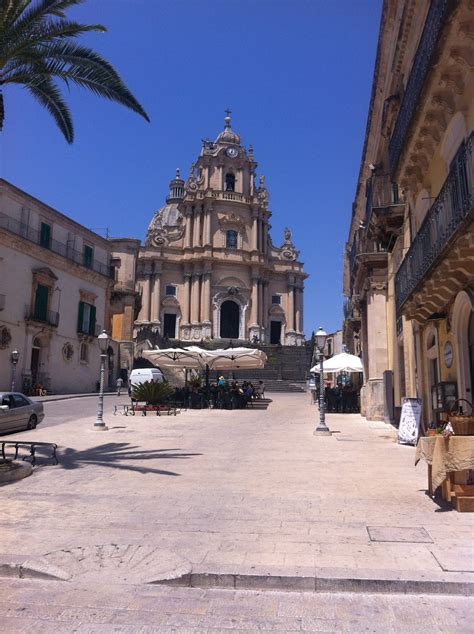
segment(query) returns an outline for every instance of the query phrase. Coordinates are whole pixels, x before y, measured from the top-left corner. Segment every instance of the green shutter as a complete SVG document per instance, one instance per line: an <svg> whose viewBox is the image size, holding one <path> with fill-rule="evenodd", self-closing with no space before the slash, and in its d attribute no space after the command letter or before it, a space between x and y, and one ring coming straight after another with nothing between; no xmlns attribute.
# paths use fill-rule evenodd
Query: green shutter
<svg viewBox="0 0 474 634"><path fill-rule="evenodd" d="M35 305L34 309L35 313L35 318L41 321L46 321L48 308L49 288L46 286L38 284L36 288L35 301Z"/></svg>
<svg viewBox="0 0 474 634"><path fill-rule="evenodd" d="M93 248L88 245L84 245L83 256L83 262L84 266L88 268L92 268L93 262Z"/></svg>
<svg viewBox="0 0 474 634"><path fill-rule="evenodd" d="M89 330L89 334L93 336L95 335L96 317L96 307L92 305L90 307L90 317Z"/></svg>
<svg viewBox="0 0 474 634"><path fill-rule="evenodd" d="M80 301L79 303L78 320L77 330L80 334L83 330L84 310L84 302Z"/></svg>
<svg viewBox="0 0 474 634"><path fill-rule="evenodd" d="M49 249L51 246L51 226L46 223L42 222L41 224L40 235L40 245L45 248Z"/></svg>

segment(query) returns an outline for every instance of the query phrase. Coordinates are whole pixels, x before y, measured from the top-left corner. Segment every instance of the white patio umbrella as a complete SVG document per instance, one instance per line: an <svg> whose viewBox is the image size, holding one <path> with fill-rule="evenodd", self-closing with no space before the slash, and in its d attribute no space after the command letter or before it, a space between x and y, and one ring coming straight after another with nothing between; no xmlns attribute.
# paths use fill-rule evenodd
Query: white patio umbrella
<svg viewBox="0 0 474 634"><path fill-rule="evenodd" d="M264 368L267 358L266 354L260 350L255 348L236 347L236 348L209 350L204 350L197 348L203 355L204 362L213 370L252 369L257 369ZM195 349L193 346L189 349Z"/></svg>
<svg viewBox="0 0 474 634"><path fill-rule="evenodd" d="M202 370L206 364L202 354L205 351L197 347L189 348L174 348L147 350L142 353L145 358L155 365L163 368L167 367Z"/></svg>
<svg viewBox="0 0 474 634"><path fill-rule="evenodd" d="M330 373L349 372L353 373L358 372L363 372L363 367L361 359L359 357L343 352L323 362L323 373ZM318 363L309 371L313 373L319 373L320 369Z"/></svg>

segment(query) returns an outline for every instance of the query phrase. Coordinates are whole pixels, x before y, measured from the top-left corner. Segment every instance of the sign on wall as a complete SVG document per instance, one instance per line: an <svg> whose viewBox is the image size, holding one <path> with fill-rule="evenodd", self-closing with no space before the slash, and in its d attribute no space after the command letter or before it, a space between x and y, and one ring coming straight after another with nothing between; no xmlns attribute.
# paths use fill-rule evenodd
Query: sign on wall
<svg viewBox="0 0 474 634"><path fill-rule="evenodd" d="M422 407L422 399L412 398L403 398L402 404L402 408L398 433L398 442L401 443L415 445L417 442L419 436Z"/></svg>

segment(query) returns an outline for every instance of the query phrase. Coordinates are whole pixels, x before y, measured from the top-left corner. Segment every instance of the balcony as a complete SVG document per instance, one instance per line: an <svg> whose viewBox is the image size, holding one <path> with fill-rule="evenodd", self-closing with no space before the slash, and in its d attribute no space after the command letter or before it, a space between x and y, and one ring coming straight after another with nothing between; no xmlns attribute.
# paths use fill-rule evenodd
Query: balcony
<svg viewBox="0 0 474 634"><path fill-rule="evenodd" d="M368 236L366 229L360 229L355 233L349 257L350 287L351 296L353 293L360 294L365 280L373 269L383 269L387 267L388 254L386 249L377 241Z"/></svg>
<svg viewBox="0 0 474 634"><path fill-rule="evenodd" d="M448 16L456 5L456 0L432 0L427 16L424 27L414 59L392 136L389 145L389 155L390 173L394 175L400 159L412 121L419 105L420 97L425 84L426 77L433 66L438 41Z"/></svg>
<svg viewBox="0 0 474 634"><path fill-rule="evenodd" d="M45 324L52 327L58 327L59 323L60 314L57 312L46 310L36 310L28 305L25 308L25 320Z"/></svg>
<svg viewBox="0 0 474 634"><path fill-rule="evenodd" d="M473 195L474 165L472 155L474 134L467 141L463 143L452 162L449 174L441 190L434 203L428 212L397 273L395 283L397 313L401 309L412 294L451 245L455 237L459 235L466 222L473 219Z"/></svg>
<svg viewBox="0 0 474 634"><path fill-rule="evenodd" d="M4 214L0 214L0 228L8 231L26 240L35 244L48 251L50 251L99 274L109 278L114 278L115 274L114 268L106 264L104 264L94 259L86 262L84 258L84 253L76 250L69 244L65 244L50 238L47 242L42 240L40 232Z"/></svg>
<svg viewBox="0 0 474 634"><path fill-rule="evenodd" d="M367 202L366 203L366 226L371 228L372 235L382 243L389 244L391 237L398 235L398 231L403 224L405 204L401 197L397 183L392 182L388 174L375 174L368 179L366 187Z"/></svg>

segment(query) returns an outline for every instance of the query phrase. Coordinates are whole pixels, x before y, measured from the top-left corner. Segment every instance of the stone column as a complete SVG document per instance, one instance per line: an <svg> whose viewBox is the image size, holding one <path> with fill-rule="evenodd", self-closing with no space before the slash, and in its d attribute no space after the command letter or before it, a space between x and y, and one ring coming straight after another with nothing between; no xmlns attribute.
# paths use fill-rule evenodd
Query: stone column
<svg viewBox="0 0 474 634"><path fill-rule="evenodd" d="M263 220L262 223L263 224L262 231L262 253L266 254L267 250L267 244L268 226L267 222Z"/></svg>
<svg viewBox="0 0 474 634"><path fill-rule="evenodd" d="M252 282L251 301L250 324L252 326L258 325L258 287L259 281L258 276L252 276Z"/></svg>
<svg viewBox="0 0 474 634"><path fill-rule="evenodd" d="M287 318L288 328L291 332L295 330L294 317L294 287L291 283L288 287L288 313Z"/></svg>
<svg viewBox="0 0 474 634"><path fill-rule="evenodd" d="M201 220L201 212L196 209L194 213L194 226L193 245L194 247L202 245L201 244L200 240Z"/></svg>
<svg viewBox="0 0 474 634"><path fill-rule="evenodd" d="M207 245L211 245L212 243L211 233L212 215L212 207L207 207L205 211L205 217L204 244Z"/></svg>
<svg viewBox="0 0 474 634"><path fill-rule="evenodd" d="M190 248L191 246L192 232L193 226L193 218L191 214L188 210L185 215L185 224L184 247L186 248Z"/></svg>
<svg viewBox="0 0 474 634"><path fill-rule="evenodd" d="M257 249L258 251L258 217L256 213L257 212L255 212L252 219L252 250L256 251Z"/></svg>
<svg viewBox="0 0 474 634"><path fill-rule="evenodd" d="M160 309L161 287L161 273L160 269L156 270L155 268L155 273L153 277L153 285L151 297L151 322L160 322Z"/></svg>
<svg viewBox="0 0 474 634"><path fill-rule="evenodd" d="M388 349L386 320L387 286L386 280L369 279L366 299L367 305L367 344L366 353L368 357L368 377L366 377L366 415L368 420L384 420L383 372L388 368Z"/></svg>
<svg viewBox="0 0 474 634"><path fill-rule="evenodd" d="M262 326L266 332L268 325L269 298L269 282L265 280L263 283L264 288L263 289L263 313Z"/></svg>
<svg viewBox="0 0 474 634"><path fill-rule="evenodd" d="M183 323L188 324L190 323L190 301L191 279L191 273L187 272L184 275L184 288L183 311Z"/></svg>
<svg viewBox="0 0 474 634"><path fill-rule="evenodd" d="M143 305L141 313L141 321L150 322L150 307L151 279L151 275L148 271L144 275L143 289L143 293L142 297Z"/></svg>
<svg viewBox="0 0 474 634"><path fill-rule="evenodd" d="M191 323L199 323L200 309L200 274L196 273L192 277L191 302Z"/></svg>
<svg viewBox="0 0 474 634"><path fill-rule="evenodd" d="M211 297L211 271L206 271L203 275L202 291L201 310L201 317L202 321L210 323L211 305L210 307Z"/></svg>
<svg viewBox="0 0 474 634"><path fill-rule="evenodd" d="M295 293L295 329L299 334L301 331L301 290L299 287L295 287L294 291Z"/></svg>

